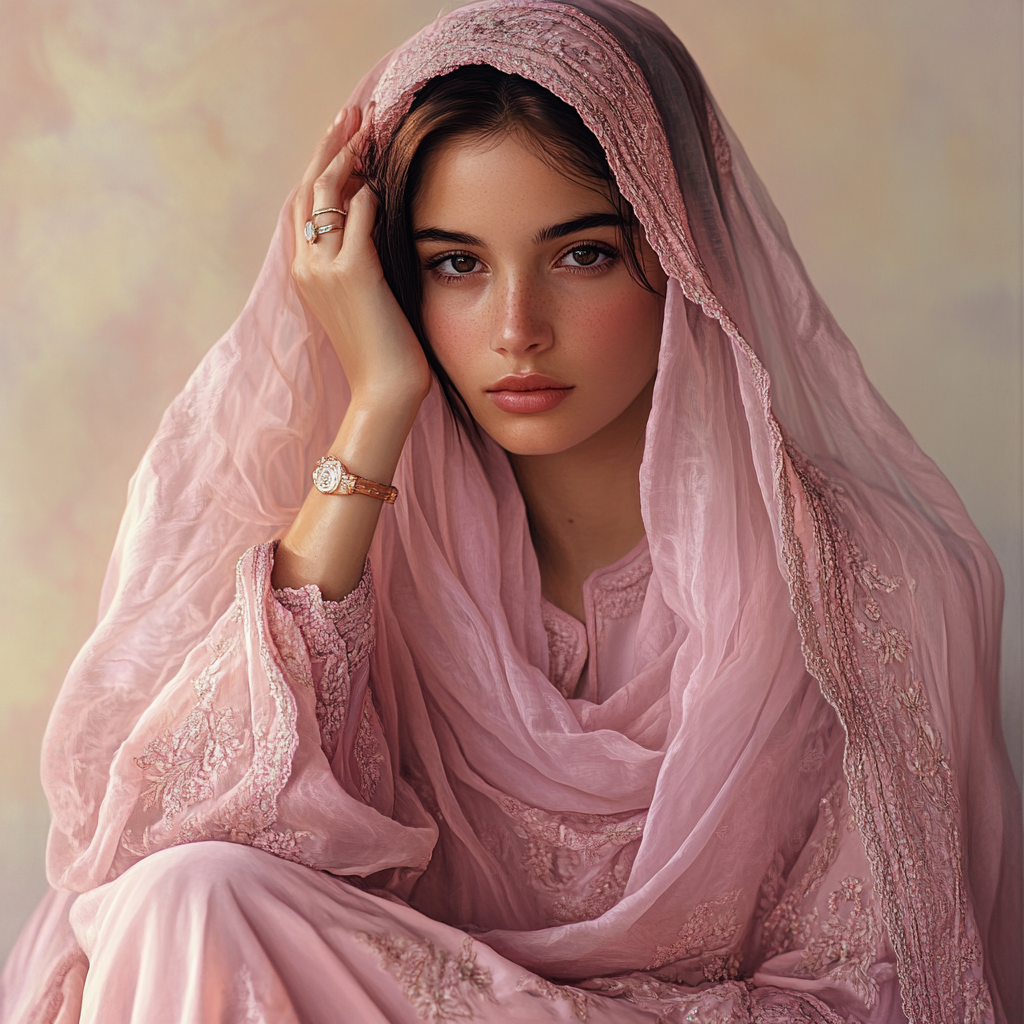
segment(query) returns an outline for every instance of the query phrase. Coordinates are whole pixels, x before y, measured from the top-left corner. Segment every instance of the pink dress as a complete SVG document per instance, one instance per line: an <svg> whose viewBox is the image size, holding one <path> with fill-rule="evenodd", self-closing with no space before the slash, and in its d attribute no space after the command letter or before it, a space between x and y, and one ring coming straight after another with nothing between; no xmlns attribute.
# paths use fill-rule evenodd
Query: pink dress
<svg viewBox="0 0 1024 1024"><path fill-rule="evenodd" d="M45 737L41 774L53 816L46 866L54 891L24 933L0 985L2 1024L52 1021L62 973L88 953L85 1024L207 1024L242 1021L641 1021L1010 1024L1024 1013L1020 966L1021 810L999 725L998 664L1002 585L997 563L953 490L871 386L854 351L809 281L785 228L683 45L653 14L625 0L485 0L444 15L370 72L351 101L372 113L371 138L385 146L424 82L470 62L529 77L575 108L597 139L668 278L660 353L638 485L648 546L588 581L585 626L545 604L524 504L504 451L459 435L435 386L420 408L394 478L402 497L382 515L369 556L375 576L334 606L314 592L272 593L273 540L291 524L348 404L348 388L330 341L299 298L290 273L294 232L287 208L248 305L169 408L135 476L102 595L98 626L69 671Z"/></svg>
<svg viewBox="0 0 1024 1024"><path fill-rule="evenodd" d="M398 1024L427 1020L671 1022L769 1021L902 1022L893 953L884 936L860 841L848 824L850 813L836 759L842 730L823 701L799 768L821 777L820 814L792 843L803 848L786 874L773 878L763 923L764 958L751 986L728 980L728 965L705 956L699 967L701 991L638 974L559 985L530 972L473 937L480 929L452 927L417 912L399 897L359 878L343 879L296 864L295 836L270 831L247 844L193 841L143 858L117 879L80 896L69 907L74 936L90 963L81 1024L254 1022L334 1024L343 1005L346 1020ZM395 791L374 700L369 658L374 640L374 593L368 570L358 588L341 602L323 602L317 589L267 591L263 600L276 662L293 690L310 692L303 709L331 749L330 770L350 797L386 811ZM520 858L524 888L535 890L555 918L568 921L596 916L620 897L643 831L643 816L610 824L596 816L557 817L521 804L510 805L513 836L493 838L495 855ZM629 657L652 568L646 540L620 561L591 575L584 585L586 625L545 601L542 608L550 652L551 685L572 700L600 703L622 688L635 673ZM195 715L148 755L163 758L164 801L187 800L218 753L208 741L197 757ZM673 958L717 931L727 940L736 900L728 895L704 904L680 932ZM258 609L241 607L207 640L208 668L245 637L245 624ZM8 965L5 985L11 990L37 935L31 925ZM51 978L51 992L76 957L71 934L64 930L70 949ZM246 555L242 566L271 565L272 545ZM57 896L39 910L37 918L68 911Z"/></svg>

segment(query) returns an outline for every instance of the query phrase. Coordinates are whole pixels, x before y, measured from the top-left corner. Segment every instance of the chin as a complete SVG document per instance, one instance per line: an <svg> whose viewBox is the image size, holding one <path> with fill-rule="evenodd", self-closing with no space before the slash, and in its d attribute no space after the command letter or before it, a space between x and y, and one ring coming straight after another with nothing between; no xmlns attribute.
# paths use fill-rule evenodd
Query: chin
<svg viewBox="0 0 1024 1024"><path fill-rule="evenodd" d="M553 429L540 423L528 423L514 426L509 426L481 423L478 419L477 424L493 441L511 455L526 456L547 456L559 454L586 440L586 436L580 436L578 431L569 432L564 429Z"/></svg>

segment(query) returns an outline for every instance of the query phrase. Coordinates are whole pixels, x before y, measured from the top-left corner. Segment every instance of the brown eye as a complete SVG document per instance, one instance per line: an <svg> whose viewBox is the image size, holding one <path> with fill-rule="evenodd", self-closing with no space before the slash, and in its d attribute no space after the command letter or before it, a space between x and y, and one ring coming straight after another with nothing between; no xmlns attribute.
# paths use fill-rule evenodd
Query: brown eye
<svg viewBox="0 0 1024 1024"><path fill-rule="evenodd" d="M559 264L570 269L587 269L600 266L614 259L614 250L610 251L596 244L582 244L574 247L566 252L559 260Z"/></svg>
<svg viewBox="0 0 1024 1024"><path fill-rule="evenodd" d="M465 254L455 254L445 257L435 265L437 270L444 275L455 276L468 274L476 270L479 263L478 258Z"/></svg>

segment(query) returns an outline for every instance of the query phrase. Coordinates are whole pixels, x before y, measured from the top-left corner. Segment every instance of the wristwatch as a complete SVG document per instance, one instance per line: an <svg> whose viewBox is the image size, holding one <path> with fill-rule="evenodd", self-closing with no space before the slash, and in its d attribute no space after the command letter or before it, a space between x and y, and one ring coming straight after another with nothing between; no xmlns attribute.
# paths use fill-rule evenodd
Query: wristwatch
<svg viewBox="0 0 1024 1024"><path fill-rule="evenodd" d="M334 456L326 455L319 460L312 474L313 483L321 493L328 494L349 495L357 492L389 503L394 503L399 493L395 487L371 481L351 473L341 461Z"/></svg>

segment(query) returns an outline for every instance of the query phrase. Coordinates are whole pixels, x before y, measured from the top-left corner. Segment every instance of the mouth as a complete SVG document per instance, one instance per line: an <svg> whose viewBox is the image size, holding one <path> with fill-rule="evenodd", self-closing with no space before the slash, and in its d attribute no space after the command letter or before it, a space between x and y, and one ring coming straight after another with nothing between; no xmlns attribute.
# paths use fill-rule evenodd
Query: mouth
<svg viewBox="0 0 1024 1024"><path fill-rule="evenodd" d="M528 374L524 375L507 375L486 389L488 396L498 408L505 412L523 414L544 412L553 409L568 397L574 386L541 374Z"/></svg>

